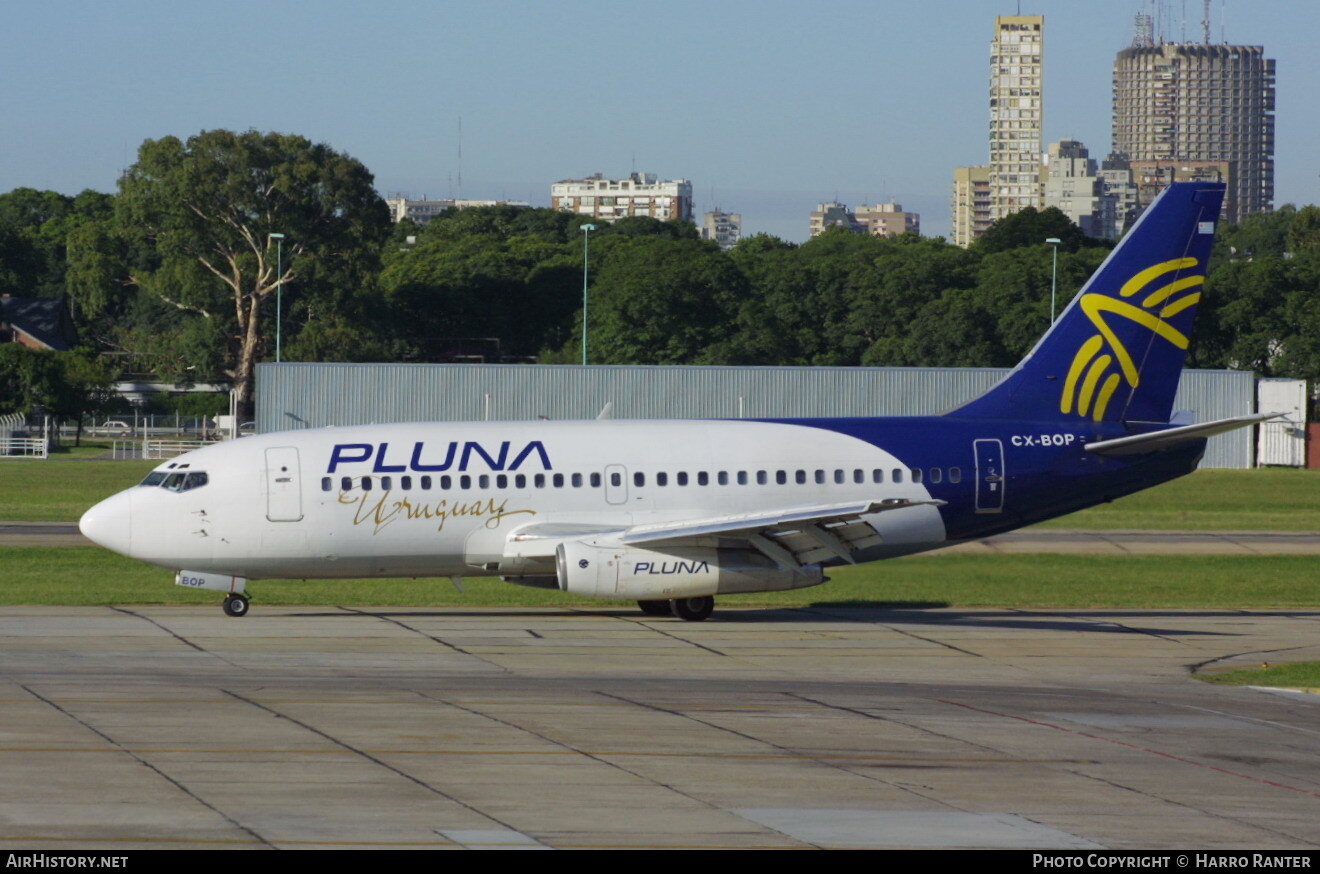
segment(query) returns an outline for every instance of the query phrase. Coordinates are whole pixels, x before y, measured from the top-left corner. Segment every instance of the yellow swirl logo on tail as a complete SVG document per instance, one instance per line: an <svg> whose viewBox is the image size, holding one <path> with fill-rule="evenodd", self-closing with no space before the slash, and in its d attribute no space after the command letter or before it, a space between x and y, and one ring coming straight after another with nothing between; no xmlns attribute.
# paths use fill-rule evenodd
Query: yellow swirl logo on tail
<svg viewBox="0 0 1320 874"><path fill-rule="evenodd" d="M1189 338L1165 321L1201 300L1199 290L1177 297L1180 293L1204 284L1204 275L1193 275L1172 281L1148 293L1138 306L1125 300L1094 293L1084 295L1078 303L1099 332L1083 342L1074 358L1063 386L1060 409L1063 414L1072 413L1075 405L1077 415L1101 421L1111 398L1122 382L1134 389L1139 383L1139 371L1127 349L1105 319L1104 314L1108 312L1142 325L1182 349L1189 346ZM1119 291L1120 298L1131 298L1166 274L1194 267L1199 263L1193 258L1179 258L1157 264L1141 271L1128 280Z"/></svg>

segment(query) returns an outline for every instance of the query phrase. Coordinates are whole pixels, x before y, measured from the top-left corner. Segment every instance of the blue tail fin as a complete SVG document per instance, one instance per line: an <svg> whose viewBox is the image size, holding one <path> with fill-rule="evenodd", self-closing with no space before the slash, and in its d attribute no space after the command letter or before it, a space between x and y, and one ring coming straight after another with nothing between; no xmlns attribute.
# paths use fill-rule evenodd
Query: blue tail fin
<svg viewBox="0 0 1320 874"><path fill-rule="evenodd" d="M1161 193L1029 354L1008 375L985 394L950 412L954 416L1048 421L1084 419L1099 422L1168 422L1203 285L1225 187L1219 183L1174 183Z"/></svg>

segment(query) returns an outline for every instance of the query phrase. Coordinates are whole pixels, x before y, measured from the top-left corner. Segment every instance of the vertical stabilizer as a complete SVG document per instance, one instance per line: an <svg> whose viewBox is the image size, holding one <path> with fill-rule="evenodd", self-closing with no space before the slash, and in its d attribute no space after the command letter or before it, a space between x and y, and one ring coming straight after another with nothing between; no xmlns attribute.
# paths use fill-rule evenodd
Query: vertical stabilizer
<svg viewBox="0 0 1320 874"><path fill-rule="evenodd" d="M1163 190L1030 353L1006 377L981 396L949 413L955 416L1033 420L1067 420L1168 422L1203 285L1225 186L1215 183L1176 183Z"/></svg>

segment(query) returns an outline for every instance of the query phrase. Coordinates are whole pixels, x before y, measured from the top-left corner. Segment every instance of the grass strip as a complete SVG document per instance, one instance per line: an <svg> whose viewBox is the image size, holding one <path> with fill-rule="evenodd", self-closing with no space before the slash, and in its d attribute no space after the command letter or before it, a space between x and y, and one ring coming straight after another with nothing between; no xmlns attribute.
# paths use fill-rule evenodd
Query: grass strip
<svg viewBox="0 0 1320 874"><path fill-rule="evenodd" d="M1301 662L1288 664L1263 666L1258 668L1213 673L1197 674L1198 678L1210 683L1236 685L1271 686L1275 687L1320 689L1320 662Z"/></svg>
<svg viewBox="0 0 1320 874"><path fill-rule="evenodd" d="M820 587L783 592L720 596L719 603L726 606L834 606L1191 609L1320 608L1320 587L1315 586L1315 559L1308 556L1081 556L1046 554L972 556L952 554L900 559L829 570L831 581ZM0 547L0 605L218 604L221 595L173 586L171 572L93 547ZM292 605L489 606L537 606L608 605L606 601L517 586L489 578L466 579L461 593L445 578L412 580L380 579L252 582L250 589L257 604Z"/></svg>
<svg viewBox="0 0 1320 874"><path fill-rule="evenodd" d="M1272 469L1250 470L1204 470L1144 492L1045 523L1043 527L1097 530L1243 530L1320 531L1320 471ZM46 460L0 459L0 521L76 521L91 504L136 483L160 462L84 460L56 457Z"/></svg>

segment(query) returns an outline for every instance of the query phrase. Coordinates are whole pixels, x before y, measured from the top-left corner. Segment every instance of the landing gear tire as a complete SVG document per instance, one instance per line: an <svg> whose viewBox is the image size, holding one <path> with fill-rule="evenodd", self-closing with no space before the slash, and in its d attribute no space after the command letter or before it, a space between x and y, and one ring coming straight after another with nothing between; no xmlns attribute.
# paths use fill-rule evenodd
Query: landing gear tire
<svg viewBox="0 0 1320 874"><path fill-rule="evenodd" d="M669 616L673 615L670 602L666 600L637 600L638 606L645 615L652 616Z"/></svg>
<svg viewBox="0 0 1320 874"><path fill-rule="evenodd" d="M247 615L249 608L249 600L247 596L235 593L229 595L225 598L222 606L225 614L231 617L241 617Z"/></svg>
<svg viewBox="0 0 1320 874"><path fill-rule="evenodd" d="M709 596L677 599L670 602L673 615L686 621L703 621L710 616L714 608L714 598Z"/></svg>

